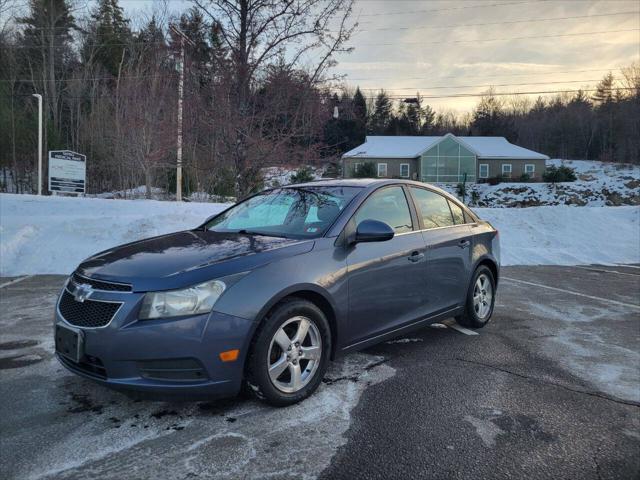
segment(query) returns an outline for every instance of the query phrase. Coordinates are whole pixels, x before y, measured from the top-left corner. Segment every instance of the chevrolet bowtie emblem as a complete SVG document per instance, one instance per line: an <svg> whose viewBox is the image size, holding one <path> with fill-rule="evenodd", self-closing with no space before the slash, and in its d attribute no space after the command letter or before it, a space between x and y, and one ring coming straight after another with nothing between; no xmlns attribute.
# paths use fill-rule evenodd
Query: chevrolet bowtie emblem
<svg viewBox="0 0 640 480"><path fill-rule="evenodd" d="M78 302L82 303L91 296L93 292L93 288L88 284L79 284L73 293L74 299Z"/></svg>

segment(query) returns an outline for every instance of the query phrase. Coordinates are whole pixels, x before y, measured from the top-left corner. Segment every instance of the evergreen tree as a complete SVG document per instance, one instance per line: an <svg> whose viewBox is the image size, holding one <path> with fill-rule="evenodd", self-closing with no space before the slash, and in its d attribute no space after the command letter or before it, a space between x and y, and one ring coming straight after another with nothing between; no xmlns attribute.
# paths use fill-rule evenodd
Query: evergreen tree
<svg viewBox="0 0 640 480"><path fill-rule="evenodd" d="M86 47L85 58L92 58L94 63L102 65L104 69L112 75L117 76L121 65L130 53L127 49L132 37L131 31L129 27L129 20L125 18L124 13L117 0L99 0L96 11L92 14L93 24L93 30L89 36Z"/></svg>
<svg viewBox="0 0 640 480"><path fill-rule="evenodd" d="M474 112L471 127L474 134L484 136L503 136L512 141L517 140L517 135L514 128L512 120L504 110L504 106L500 99L494 95L490 90L486 95L482 97Z"/></svg>
<svg viewBox="0 0 640 480"><path fill-rule="evenodd" d="M354 95L352 101L354 117L363 125L366 125L367 121L367 108L366 101L362 93L358 87L357 87Z"/></svg>
<svg viewBox="0 0 640 480"><path fill-rule="evenodd" d="M615 79L612 73L610 72L596 85L596 91L592 97L593 101L599 106L612 102L614 97L614 85Z"/></svg>
<svg viewBox="0 0 640 480"><path fill-rule="evenodd" d="M390 98L383 89L378 94L375 100L374 109L371 120L371 130L373 134L381 135L386 133L392 119L392 104Z"/></svg>
<svg viewBox="0 0 640 480"><path fill-rule="evenodd" d="M426 105L423 109L423 117L421 131L422 135L427 135L432 134L435 126L436 113L435 112L430 105Z"/></svg>
<svg viewBox="0 0 640 480"><path fill-rule="evenodd" d="M64 78L73 59L72 40L72 30L76 28L75 21L67 0L29 0L29 16L17 20L25 27L22 34L18 39L19 46L24 48L17 64L20 77L30 79L35 91L43 95L44 109L44 138L45 150L61 147L61 138L63 134L62 107L64 82L58 81Z"/></svg>

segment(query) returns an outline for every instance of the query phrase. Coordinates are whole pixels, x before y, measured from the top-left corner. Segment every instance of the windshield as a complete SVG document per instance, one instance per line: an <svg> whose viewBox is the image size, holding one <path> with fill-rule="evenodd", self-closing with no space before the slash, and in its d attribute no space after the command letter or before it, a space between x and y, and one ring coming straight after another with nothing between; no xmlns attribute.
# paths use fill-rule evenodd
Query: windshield
<svg viewBox="0 0 640 480"><path fill-rule="evenodd" d="M343 187L320 186L316 187L274 189L261 193L238 204L211 220L205 225L205 229L218 232L233 232L297 238L311 238L321 236L360 189L359 187Z"/></svg>

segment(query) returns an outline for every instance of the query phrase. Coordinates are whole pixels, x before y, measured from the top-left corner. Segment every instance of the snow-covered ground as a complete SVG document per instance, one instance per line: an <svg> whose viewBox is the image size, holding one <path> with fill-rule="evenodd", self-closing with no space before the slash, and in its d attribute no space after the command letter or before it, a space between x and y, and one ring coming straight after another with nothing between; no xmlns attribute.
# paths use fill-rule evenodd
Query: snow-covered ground
<svg viewBox="0 0 640 480"><path fill-rule="evenodd" d="M524 207L550 205L597 206L640 205L640 166L636 165L582 160L569 160L551 159L546 164L558 166L563 165L573 168L578 179L574 182L564 182L553 185L548 183L514 183L505 182L497 185L481 184L472 184L467 186L467 203L471 197L471 192L476 192L478 196L476 207ZM446 184L442 187L457 196L456 185Z"/></svg>
<svg viewBox="0 0 640 480"><path fill-rule="evenodd" d="M120 244L147 237L195 227L208 217L222 210L228 204L163 202L150 200L108 200L102 199L0 194L0 276L53 273L66 274L71 272L80 261L94 253ZM502 263L506 265L620 263L640 263L640 207L591 207L547 206L522 209L476 209L477 213L499 229L502 249Z"/></svg>

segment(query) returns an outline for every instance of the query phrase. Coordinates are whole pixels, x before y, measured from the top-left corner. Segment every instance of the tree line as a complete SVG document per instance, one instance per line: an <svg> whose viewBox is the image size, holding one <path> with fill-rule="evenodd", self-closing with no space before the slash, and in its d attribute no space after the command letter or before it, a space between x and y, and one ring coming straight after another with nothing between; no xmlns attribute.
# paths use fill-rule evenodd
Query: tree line
<svg viewBox="0 0 640 480"><path fill-rule="evenodd" d="M199 0L177 17L160 8L143 18L128 18L117 0L98 0L89 15L77 15L69 0L30 0L25 11L11 12L7 0L0 0L0 16L6 20L0 25L0 190L25 193L35 191L37 110L33 92L44 95L44 150L71 149L87 155L89 192L125 190L144 185L149 196L153 187L175 190L178 84L178 71L181 60L181 37L168 27L172 24L185 34L183 153L184 170L183 190L242 197L263 186L262 170L266 166L337 164L341 154L363 142L366 135L497 135L554 157L599 159L622 162L640 162L640 77L638 64L627 67L616 77L607 74L591 96L584 92L531 101L521 97L502 97L489 90L471 113L462 116L447 110L436 112L419 96L395 102L384 90L370 99L332 74L337 54L350 52L349 39L357 25L352 21L352 0L301 0L293 2L255 2L247 0Z"/></svg>
<svg viewBox="0 0 640 480"><path fill-rule="evenodd" d="M480 99L472 111L462 116L450 110L435 111L419 94L396 102L382 89L374 98L366 99L358 88L353 94L334 95L331 102L346 114L330 120L326 127L326 139L337 155L360 145L366 135L443 135L447 133L464 136L501 136L518 145L544 153L553 158L597 160L615 162L640 163L640 63L633 63L621 69L617 79L611 72L606 74L591 92L581 90L571 93L562 93L545 98L541 96L534 100L528 97L516 95L499 95L491 88Z"/></svg>

